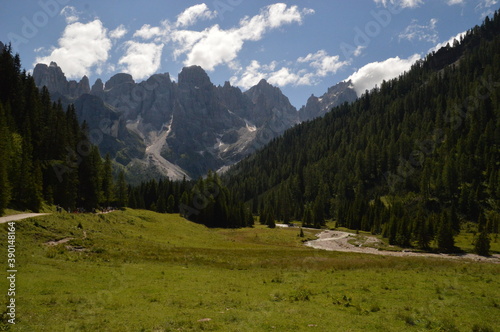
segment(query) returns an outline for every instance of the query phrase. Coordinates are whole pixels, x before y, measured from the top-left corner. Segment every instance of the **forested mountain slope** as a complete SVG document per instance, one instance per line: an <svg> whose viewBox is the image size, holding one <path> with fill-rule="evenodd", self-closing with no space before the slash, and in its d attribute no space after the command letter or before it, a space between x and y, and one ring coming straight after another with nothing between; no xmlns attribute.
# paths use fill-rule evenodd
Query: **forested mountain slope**
<svg viewBox="0 0 500 332"><path fill-rule="evenodd" d="M285 221L302 219L305 224L321 225L328 217L337 220L337 225L385 234L392 243L407 245L416 243L425 248L434 237L443 249L453 249L453 234L459 231L461 223L473 222L479 225L478 229L498 232L500 201L500 20L498 11L493 19L487 18L482 25L469 30L462 40L429 55L397 79L382 83L379 88L365 94L356 102L336 107L323 118L304 123L290 130L256 154L246 159L231 169L224 179L242 200L252 202L253 210Z"/></svg>
<svg viewBox="0 0 500 332"><path fill-rule="evenodd" d="M6 207L37 212L41 209L43 203L57 204L66 209L84 208L90 210L101 205L114 204L124 205L127 187L123 179L118 184L115 196L110 160L103 161L97 147L90 143L88 128L85 123L80 127L74 107L70 105L65 111L60 103L53 103L46 87L40 91L36 86L33 77L21 70L21 63L19 55L13 56L11 46L0 45L0 216Z"/></svg>

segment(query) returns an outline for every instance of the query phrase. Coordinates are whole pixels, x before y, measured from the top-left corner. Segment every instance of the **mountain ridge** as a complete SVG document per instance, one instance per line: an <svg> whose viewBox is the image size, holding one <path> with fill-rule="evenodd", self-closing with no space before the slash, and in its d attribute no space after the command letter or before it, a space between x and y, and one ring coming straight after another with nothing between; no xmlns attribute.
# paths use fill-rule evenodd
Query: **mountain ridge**
<svg viewBox="0 0 500 332"><path fill-rule="evenodd" d="M227 82L220 86L214 85L205 70L199 66L184 67L178 75L178 83L172 80L169 73L155 74L141 82L136 82L129 73L117 73L105 82L98 78L91 87L85 75L79 82L67 80L62 70L56 63L37 64L33 72L36 85L40 88L46 86L56 102L59 98L65 106L74 103L80 120L86 121L91 131L100 131L101 139L95 142L103 154L109 153L119 166L127 171L129 181L135 183L152 178L168 176L177 180L202 176L209 170L224 170L260 148L283 132L299 123L322 115L337 102L352 101L357 97L349 85L339 83L335 91L343 97L333 100L322 97L331 104L319 102L302 113L296 109L278 87L273 86L263 79L258 84L244 92Z"/></svg>

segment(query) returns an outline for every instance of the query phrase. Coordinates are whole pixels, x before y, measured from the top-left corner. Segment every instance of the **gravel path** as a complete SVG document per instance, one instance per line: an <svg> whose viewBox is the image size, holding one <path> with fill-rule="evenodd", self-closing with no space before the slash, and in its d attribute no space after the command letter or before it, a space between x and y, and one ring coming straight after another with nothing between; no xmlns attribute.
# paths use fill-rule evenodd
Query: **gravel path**
<svg viewBox="0 0 500 332"><path fill-rule="evenodd" d="M374 236L358 236L358 235L346 232L329 230L326 230L318 234L318 239L306 242L305 245L316 249L331 251L350 252L373 254L380 255L406 257L414 256L419 257L428 257L454 259L464 259L476 261L495 263L500 263L500 255L496 254L489 257L485 257L473 254L453 255L444 254L422 253L407 251L388 251L366 246L364 245L376 246L382 242ZM351 239L355 240L356 245L349 243Z"/></svg>
<svg viewBox="0 0 500 332"><path fill-rule="evenodd" d="M39 216L47 215L50 213L26 213L24 214L20 214L2 217L0 217L0 224L5 223L12 221L15 221L24 219L31 218Z"/></svg>

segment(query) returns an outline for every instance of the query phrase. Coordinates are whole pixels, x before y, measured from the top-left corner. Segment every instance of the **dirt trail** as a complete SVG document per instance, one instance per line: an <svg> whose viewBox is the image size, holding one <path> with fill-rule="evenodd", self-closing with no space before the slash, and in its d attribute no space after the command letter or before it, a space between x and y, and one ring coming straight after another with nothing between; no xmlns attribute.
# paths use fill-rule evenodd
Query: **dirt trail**
<svg viewBox="0 0 500 332"><path fill-rule="evenodd" d="M15 221L24 219L31 218L39 216L47 215L50 213L24 213L26 214L9 215L11 216L0 217L0 224L5 223L12 221Z"/></svg>
<svg viewBox="0 0 500 332"><path fill-rule="evenodd" d="M318 234L318 239L306 242L305 245L316 249L331 251L350 252L373 254L380 255L406 257L414 256L417 257L428 257L452 259L462 259L485 262L496 263L500 263L500 254L493 255L489 257L485 257L473 254L453 255L444 254L422 253L407 251L389 251L376 248L383 243L380 240L373 236L358 235L346 232L330 230L326 230Z"/></svg>

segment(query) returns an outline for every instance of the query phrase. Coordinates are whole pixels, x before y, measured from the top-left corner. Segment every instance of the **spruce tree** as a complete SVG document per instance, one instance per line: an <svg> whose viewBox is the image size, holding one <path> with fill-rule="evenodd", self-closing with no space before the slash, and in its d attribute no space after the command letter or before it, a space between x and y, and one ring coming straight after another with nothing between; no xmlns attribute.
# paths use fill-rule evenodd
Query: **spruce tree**
<svg viewBox="0 0 500 332"><path fill-rule="evenodd" d="M454 248L454 243L453 230L451 222L447 212L445 210L440 217L440 222L437 233L436 237L437 244L439 249L445 251L452 251Z"/></svg>
<svg viewBox="0 0 500 332"><path fill-rule="evenodd" d="M175 198L171 193L168 198L167 203L166 212L169 213L174 213L175 211Z"/></svg>
<svg viewBox="0 0 500 332"><path fill-rule="evenodd" d="M116 185L117 195L116 193L117 199L118 207L122 208L126 206L127 206L128 198L128 188L125 179L125 175L123 171L120 171L118 178L117 187Z"/></svg>
<svg viewBox="0 0 500 332"><path fill-rule="evenodd" d="M115 191L114 186L112 168L112 162L109 153L105 157L104 165L103 163L102 181L103 203L106 206L110 206L115 199L114 195Z"/></svg>
<svg viewBox="0 0 500 332"><path fill-rule="evenodd" d="M11 145L10 147L11 136L9 130L7 126L7 122L1 102L0 105L0 160L1 158L0 167L0 216L4 214L4 209L8 206L11 196L11 187L8 176L11 158Z"/></svg>
<svg viewBox="0 0 500 332"><path fill-rule="evenodd" d="M485 227L479 234L474 243L474 252L479 255L485 256L489 256L490 246L490 239L487 231Z"/></svg>

